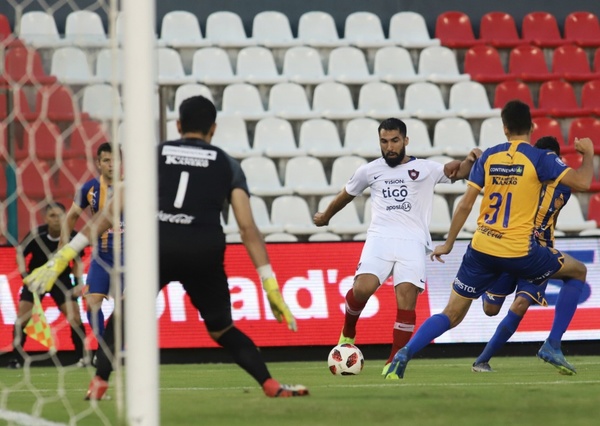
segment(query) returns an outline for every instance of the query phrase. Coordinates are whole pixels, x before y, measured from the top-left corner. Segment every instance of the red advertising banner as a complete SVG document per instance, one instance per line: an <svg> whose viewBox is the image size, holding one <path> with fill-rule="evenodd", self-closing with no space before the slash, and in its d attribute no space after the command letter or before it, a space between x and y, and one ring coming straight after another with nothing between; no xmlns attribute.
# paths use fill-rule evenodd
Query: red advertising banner
<svg viewBox="0 0 600 426"><path fill-rule="evenodd" d="M276 243L268 245L271 261L284 297L298 322L298 333L293 333L273 318L257 274L243 246L238 244L228 246L226 257L226 269L228 274L232 301L232 315L238 327L248 333L260 347L277 346L332 345L337 342L343 324L344 296L352 285L355 269L363 244L358 242L330 243ZM161 348L184 348L217 347L206 332L201 318L191 304L180 283L171 283L157 295L156 304ZM600 339L600 283L599 240L595 239L558 240L557 247L582 260L588 268L588 281L576 315L565 339ZM390 344L396 311L394 289L389 280L376 293L365 307L358 325L358 344ZM446 258L446 263L428 262L427 290L419 298L417 309L417 327L433 313L441 312L447 302L451 284L468 242L458 242L452 254ZM10 351L12 343L12 332L17 310L19 292L22 282L16 269L14 248L0 248L0 351ZM475 302L462 324L439 338L435 342L484 342L489 339L510 305L510 298L496 318L488 318L482 312L479 300ZM553 307L561 283L552 281L546 294L551 308L532 307L514 337L515 341L538 341L547 338L554 312ZM59 350L72 350L69 327L50 297L44 297L42 304L57 339ZM28 339L26 350L44 350L38 343ZM112 302L106 301L103 308L106 318L112 310ZM83 304L80 300L81 317L87 325Z"/></svg>

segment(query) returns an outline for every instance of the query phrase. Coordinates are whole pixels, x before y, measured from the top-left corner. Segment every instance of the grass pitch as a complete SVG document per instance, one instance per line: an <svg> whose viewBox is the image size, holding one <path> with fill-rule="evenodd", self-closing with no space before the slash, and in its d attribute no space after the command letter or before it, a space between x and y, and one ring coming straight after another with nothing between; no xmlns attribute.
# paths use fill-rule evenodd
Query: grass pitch
<svg viewBox="0 0 600 426"><path fill-rule="evenodd" d="M364 371L358 376L332 376L324 362L271 363L269 367L274 377L284 383L301 383L309 387L311 395L303 398L267 399L252 379L235 364L194 364L161 366L160 385L160 413L162 425L352 425L386 425L411 424L420 426L458 424L462 426L475 425L566 425L572 426L596 424L600 399L600 356L590 357L568 357L578 370L577 376L562 376L551 366L531 357L498 357L491 361L496 373L473 373L469 370L473 359L456 359L414 360L409 363L404 379L399 381L384 380L380 374L383 360L366 360ZM88 425L117 424L114 380L109 393L114 399L93 404L82 400L93 369L64 369L62 374L49 367L35 367L28 370L4 370L0 376L0 424L15 413L24 413L45 419L47 425L52 422Z"/></svg>

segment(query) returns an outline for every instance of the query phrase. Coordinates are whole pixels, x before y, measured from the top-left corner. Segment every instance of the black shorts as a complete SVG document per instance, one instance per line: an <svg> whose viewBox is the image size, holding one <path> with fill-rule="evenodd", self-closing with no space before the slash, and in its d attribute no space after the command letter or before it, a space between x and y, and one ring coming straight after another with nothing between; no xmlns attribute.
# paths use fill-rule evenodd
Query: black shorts
<svg viewBox="0 0 600 426"><path fill-rule="evenodd" d="M160 247L160 277L161 289L171 281L180 281L189 296L193 305L198 309L209 331L219 331L225 329L233 323L231 312L231 302L227 278L224 268L225 238L222 230L203 230L165 223L161 223L159 229Z"/></svg>
<svg viewBox="0 0 600 426"><path fill-rule="evenodd" d="M57 281L53 286L50 291L44 294L49 294L53 299L58 307L62 306L66 302L67 298L66 292L67 292L73 288L70 282L66 287L61 281ZM20 301L27 301L33 303L34 300L33 295L29 290L27 286L23 285L20 296ZM70 296L69 300L77 302L77 297Z"/></svg>

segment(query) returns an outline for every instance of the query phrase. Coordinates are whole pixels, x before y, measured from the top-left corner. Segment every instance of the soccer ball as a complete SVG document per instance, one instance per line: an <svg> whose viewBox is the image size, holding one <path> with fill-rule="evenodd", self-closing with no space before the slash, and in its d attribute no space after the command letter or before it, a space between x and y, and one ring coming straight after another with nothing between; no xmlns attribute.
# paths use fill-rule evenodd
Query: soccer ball
<svg viewBox="0 0 600 426"><path fill-rule="evenodd" d="M346 343L335 346L330 352L328 358L328 364L330 372L335 375L359 375L364 366L364 358L359 348L354 345L347 343Z"/></svg>

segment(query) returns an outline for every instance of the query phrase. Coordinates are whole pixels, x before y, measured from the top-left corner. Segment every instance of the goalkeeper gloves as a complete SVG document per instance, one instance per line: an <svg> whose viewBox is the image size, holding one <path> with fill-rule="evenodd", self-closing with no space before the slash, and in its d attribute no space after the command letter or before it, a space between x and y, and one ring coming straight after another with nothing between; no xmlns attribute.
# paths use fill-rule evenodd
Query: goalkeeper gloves
<svg viewBox="0 0 600 426"><path fill-rule="evenodd" d="M289 308L285 302L281 294L278 283L273 274L270 265L264 265L258 268L259 275L260 275L263 287L266 292L269 303L274 316L280 322L285 319L289 329L293 331L297 331L296 321Z"/></svg>
<svg viewBox="0 0 600 426"><path fill-rule="evenodd" d="M47 261L44 265L33 270L23 281L32 293L43 294L51 290L52 287L62 272L66 269L70 262L72 260L77 256L78 252L73 249L70 245L65 245Z"/></svg>

